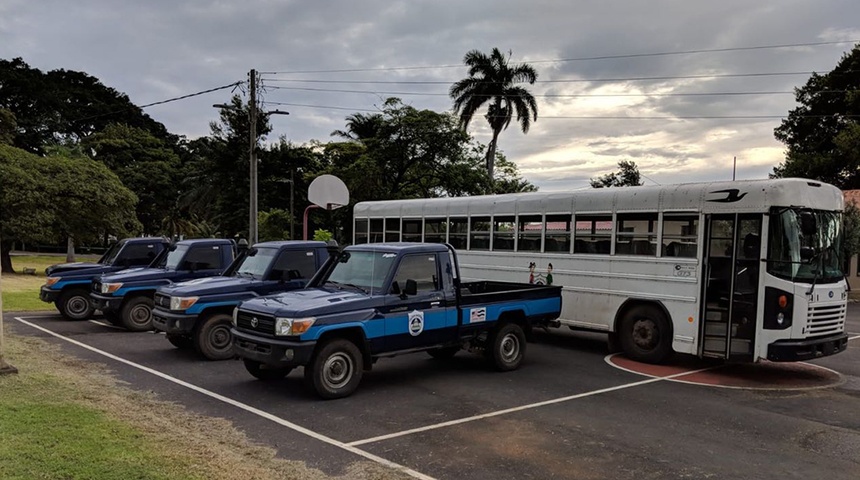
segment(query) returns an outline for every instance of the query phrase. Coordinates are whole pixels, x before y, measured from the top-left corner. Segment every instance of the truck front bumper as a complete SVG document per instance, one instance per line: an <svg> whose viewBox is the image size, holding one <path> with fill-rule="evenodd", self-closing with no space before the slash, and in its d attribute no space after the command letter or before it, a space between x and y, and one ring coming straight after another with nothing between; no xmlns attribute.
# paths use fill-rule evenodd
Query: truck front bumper
<svg viewBox="0 0 860 480"><path fill-rule="evenodd" d="M123 297L113 297L94 293L90 293L90 302L94 309L104 312L117 312L121 307Z"/></svg>
<svg viewBox="0 0 860 480"><path fill-rule="evenodd" d="M57 290L53 290L43 285L40 289L40 293L39 297L43 302L52 303L56 301L60 297L61 292Z"/></svg>
<svg viewBox="0 0 860 480"><path fill-rule="evenodd" d="M768 345L767 359L771 361L800 361L813 359L831 355L844 351L847 347L848 343L848 336L846 332L825 337L805 340L783 340L777 341Z"/></svg>
<svg viewBox="0 0 860 480"><path fill-rule="evenodd" d="M280 340L244 333L232 327L231 331L235 353L242 358L256 361L274 367L293 367L307 365L309 362L316 345L316 341L301 342Z"/></svg>
<svg viewBox="0 0 860 480"><path fill-rule="evenodd" d="M152 323L154 328L159 331L162 331L168 334L183 335L188 335L192 333L199 315L193 314L176 313L159 307L154 307L152 314Z"/></svg>

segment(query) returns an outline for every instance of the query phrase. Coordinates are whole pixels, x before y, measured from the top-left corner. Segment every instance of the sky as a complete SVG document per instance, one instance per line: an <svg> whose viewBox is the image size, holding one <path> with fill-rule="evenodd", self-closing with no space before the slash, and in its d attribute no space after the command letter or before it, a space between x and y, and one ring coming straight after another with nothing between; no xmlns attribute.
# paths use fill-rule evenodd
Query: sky
<svg viewBox="0 0 860 480"><path fill-rule="evenodd" d="M290 116L271 115L274 136L299 144L313 140L328 141L349 114L377 112L385 98L395 96L414 108L450 111L449 85L467 75L462 59L469 50L510 52L510 63L529 63L538 71L538 82L528 87L537 100L539 116L526 135L514 123L498 138L500 151L517 164L522 175L545 192L586 188L590 179L616 170L619 160L635 161L648 185L732 179L735 158L737 179L765 178L784 158L784 147L772 135L781 118L737 118L755 116L780 117L797 105L792 91L806 82L812 72L827 73L860 37L860 3L856 0L647 0L514 1L500 0L361 0L193 0L177 1L75 0L1 0L0 5L0 59L20 58L40 70L66 69L87 72L142 105L245 80L251 68L261 71L263 109L290 111ZM224 90L145 109L172 132L192 138L206 135L218 112L211 105L228 101L232 91ZM477 140L488 144L491 134L480 110L468 129ZM748 47L825 43L830 44L783 48Z"/></svg>

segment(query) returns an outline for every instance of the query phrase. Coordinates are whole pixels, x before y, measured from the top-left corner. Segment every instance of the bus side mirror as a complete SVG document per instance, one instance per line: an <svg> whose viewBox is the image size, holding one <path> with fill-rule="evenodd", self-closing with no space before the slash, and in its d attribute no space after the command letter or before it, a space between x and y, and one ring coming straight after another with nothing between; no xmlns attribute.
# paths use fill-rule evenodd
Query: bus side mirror
<svg viewBox="0 0 860 480"><path fill-rule="evenodd" d="M801 232L805 235L813 235L817 233L817 223L816 218L812 212L808 211L804 211L800 213L800 220Z"/></svg>
<svg viewBox="0 0 860 480"><path fill-rule="evenodd" d="M815 256L815 252L814 248L807 246L805 246L800 248L800 256L801 260L805 261L809 261L810 260Z"/></svg>

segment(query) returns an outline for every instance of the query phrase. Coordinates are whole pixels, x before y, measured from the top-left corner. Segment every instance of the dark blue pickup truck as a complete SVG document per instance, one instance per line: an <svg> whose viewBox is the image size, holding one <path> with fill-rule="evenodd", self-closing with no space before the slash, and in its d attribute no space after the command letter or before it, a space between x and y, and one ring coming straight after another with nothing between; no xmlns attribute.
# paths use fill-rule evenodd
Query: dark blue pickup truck
<svg viewBox="0 0 860 480"><path fill-rule="evenodd" d="M281 378L298 366L303 366L306 383L322 398L340 398L351 394L357 387L363 375L379 358L424 351L437 358L451 357L461 349L482 352L499 371L513 370L520 366L526 350L526 335L535 326L549 325L557 320L561 307L561 287L489 281L461 282L455 250L449 245L399 243L395 244L367 244L348 247L341 252L334 252L305 289L242 302L234 313L234 347L251 375L263 380Z"/></svg>
<svg viewBox="0 0 860 480"><path fill-rule="evenodd" d="M165 332L168 340L175 346L182 348L193 347L208 360L228 359L234 356L230 332L232 311L241 301L272 294L303 288L328 257L325 243L310 241L279 241L256 244L237 259L223 275L173 284L158 288L154 296L153 325L156 330Z"/></svg>
<svg viewBox="0 0 860 480"><path fill-rule="evenodd" d="M46 269L46 283L40 288L40 299L45 302L54 303L59 312L66 318L72 320L84 320L90 317L94 312L89 299L91 282L102 274L114 272L132 267L147 266L164 250L169 246L169 242L162 238L148 237L150 238L128 238L114 244L108 250L96 263L81 262L52 265Z"/></svg>
<svg viewBox="0 0 860 480"><path fill-rule="evenodd" d="M147 268L137 268L124 270L111 274L104 275L92 281L90 297L93 308L101 310L109 321L133 331L143 331L152 329L153 296L158 287L176 282L219 275L229 267L236 255L236 246L233 241L222 239L196 239L180 241L170 246Z"/></svg>

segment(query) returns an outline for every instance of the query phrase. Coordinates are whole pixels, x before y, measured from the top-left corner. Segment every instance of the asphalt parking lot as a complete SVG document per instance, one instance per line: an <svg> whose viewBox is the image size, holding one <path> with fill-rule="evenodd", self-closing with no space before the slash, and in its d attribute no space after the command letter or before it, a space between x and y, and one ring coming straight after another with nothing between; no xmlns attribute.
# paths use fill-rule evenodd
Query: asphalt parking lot
<svg viewBox="0 0 860 480"><path fill-rule="evenodd" d="M5 314L5 321L14 334L40 337L60 345L68 354L108 365L120 379L141 390L156 392L162 399L180 402L196 413L227 418L254 440L275 447L282 457L302 461L333 475L341 475L352 461L369 460L401 468L415 478L462 479L578 478L645 479L671 478L860 479L860 304L851 304L847 329L852 337L847 352L812 362L831 381L816 385L814 380L765 389L726 388L681 383L696 372L716 372L723 365L681 358L675 371L647 376L612 366L603 336L559 330L538 334L535 342L529 344L526 362L520 370L502 374L489 370L480 357L461 352L452 360L440 361L421 354L379 360L351 398L322 402L304 389L301 368L278 382L262 382L248 375L240 361L206 362L190 352L176 349L158 334L125 332L100 321L67 322L57 314Z"/></svg>

